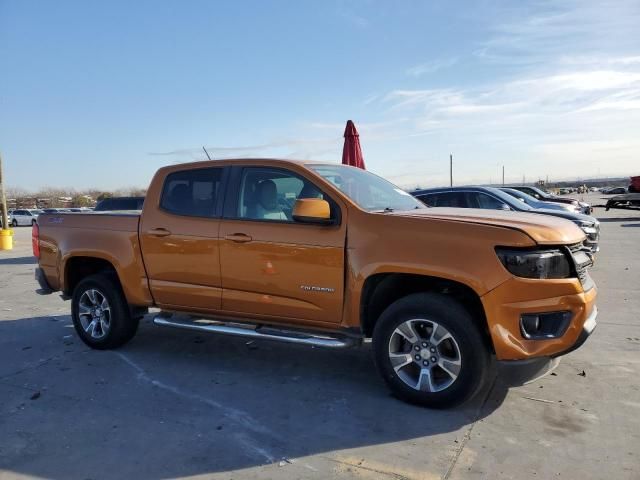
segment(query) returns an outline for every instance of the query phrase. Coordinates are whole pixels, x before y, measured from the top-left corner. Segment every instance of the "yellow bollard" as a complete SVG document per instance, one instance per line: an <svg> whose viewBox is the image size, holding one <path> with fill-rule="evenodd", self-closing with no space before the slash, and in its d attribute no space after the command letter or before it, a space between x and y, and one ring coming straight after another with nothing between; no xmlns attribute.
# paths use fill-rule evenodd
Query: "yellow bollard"
<svg viewBox="0 0 640 480"><path fill-rule="evenodd" d="M0 229L0 250L13 250L13 237L14 233L12 229Z"/></svg>

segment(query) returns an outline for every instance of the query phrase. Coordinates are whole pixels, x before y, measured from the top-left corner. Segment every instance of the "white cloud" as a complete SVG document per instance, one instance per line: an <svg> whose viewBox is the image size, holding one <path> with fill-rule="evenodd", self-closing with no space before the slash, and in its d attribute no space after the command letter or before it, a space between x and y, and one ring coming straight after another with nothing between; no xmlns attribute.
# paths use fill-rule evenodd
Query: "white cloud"
<svg viewBox="0 0 640 480"><path fill-rule="evenodd" d="M458 57L452 57L447 59L440 59L427 62L412 66L406 70L406 74L413 77L419 77L428 74L436 72L436 71L452 67L454 65L458 62Z"/></svg>

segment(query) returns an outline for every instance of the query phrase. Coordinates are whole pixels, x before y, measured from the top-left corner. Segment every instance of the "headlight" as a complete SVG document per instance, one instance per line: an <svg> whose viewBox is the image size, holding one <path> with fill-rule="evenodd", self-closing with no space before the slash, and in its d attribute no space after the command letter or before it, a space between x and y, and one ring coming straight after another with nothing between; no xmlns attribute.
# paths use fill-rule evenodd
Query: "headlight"
<svg viewBox="0 0 640 480"><path fill-rule="evenodd" d="M522 250L502 248L497 248L496 252L500 260L507 270L515 276L527 278L546 279L568 278L572 276L572 270L571 265L567 256L564 252L558 249L532 250Z"/></svg>

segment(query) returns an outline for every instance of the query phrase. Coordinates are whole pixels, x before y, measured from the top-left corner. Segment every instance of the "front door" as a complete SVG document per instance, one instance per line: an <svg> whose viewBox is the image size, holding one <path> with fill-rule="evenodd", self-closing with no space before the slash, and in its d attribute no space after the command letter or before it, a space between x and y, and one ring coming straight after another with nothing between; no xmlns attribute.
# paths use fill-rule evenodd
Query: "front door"
<svg viewBox="0 0 640 480"><path fill-rule="evenodd" d="M287 169L258 167L235 167L225 206L225 214L220 226L220 249L223 293L222 309L232 314L247 315L259 318L265 317L286 323L340 323L342 316L344 285L344 254L346 230L344 218L340 225L340 207L303 176ZM336 224L322 226L298 223L293 220L292 211L296 198L322 197L330 202Z"/></svg>
<svg viewBox="0 0 640 480"><path fill-rule="evenodd" d="M218 232L221 209L220 203L223 168L192 168L169 173L162 186L157 187L159 191L150 193L149 198L160 198L158 205L145 204L140 227L141 245L151 291L156 303L162 307L209 312L219 310L221 302L220 257Z"/></svg>

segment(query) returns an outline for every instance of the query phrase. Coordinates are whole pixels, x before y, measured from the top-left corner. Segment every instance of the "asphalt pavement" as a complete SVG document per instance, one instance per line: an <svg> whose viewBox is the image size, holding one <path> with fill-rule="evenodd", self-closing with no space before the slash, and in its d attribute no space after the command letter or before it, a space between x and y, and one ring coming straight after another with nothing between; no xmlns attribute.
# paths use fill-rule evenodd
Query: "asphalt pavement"
<svg viewBox="0 0 640 480"><path fill-rule="evenodd" d="M17 228L14 251L0 252L0 479L35 478L64 479L155 479L159 478L308 479L347 478L370 479L640 479L640 211L595 211L602 222L601 250L592 274L599 288L599 327L584 346L564 358L554 374L524 387L508 389L497 379L469 404L455 410L433 411L405 404L391 397L374 369L370 348L336 351L213 335L205 335L153 326L147 316L134 340L117 351L91 351L75 336L69 314L69 304L56 295L38 296L33 275L35 260L31 255L30 228ZM595 194L586 197L601 204Z"/></svg>

